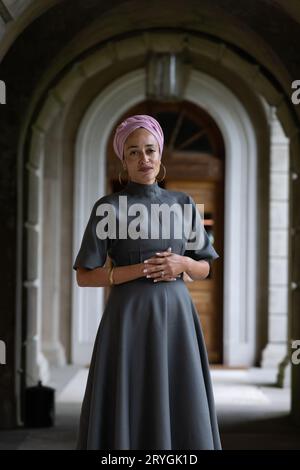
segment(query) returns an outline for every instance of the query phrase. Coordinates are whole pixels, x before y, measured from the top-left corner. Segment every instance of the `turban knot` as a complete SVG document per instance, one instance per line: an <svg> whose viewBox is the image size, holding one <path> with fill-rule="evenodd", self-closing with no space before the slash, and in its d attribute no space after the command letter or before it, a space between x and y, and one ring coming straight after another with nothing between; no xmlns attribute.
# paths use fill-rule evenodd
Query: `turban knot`
<svg viewBox="0 0 300 470"><path fill-rule="evenodd" d="M122 160L124 156L123 154L125 141L131 132L138 128L144 128L153 134L157 141L159 146L160 152L161 157L163 148L164 141L164 137L162 129L158 121L154 118L148 115L134 115L124 120L116 129L114 137L113 144L114 150L117 156Z"/></svg>

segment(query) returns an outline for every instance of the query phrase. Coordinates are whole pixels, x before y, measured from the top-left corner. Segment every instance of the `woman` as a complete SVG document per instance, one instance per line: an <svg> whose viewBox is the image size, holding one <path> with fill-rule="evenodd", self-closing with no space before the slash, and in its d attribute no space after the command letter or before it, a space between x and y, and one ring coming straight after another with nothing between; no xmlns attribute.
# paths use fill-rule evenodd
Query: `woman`
<svg viewBox="0 0 300 470"><path fill-rule="evenodd" d="M192 198L184 192L168 191L159 187L156 177L160 170L164 138L160 125L152 116L136 115L128 118L117 127L114 138L114 149L128 175L128 182L123 190L100 198L93 207L74 266L78 286L112 286L100 323L95 342L81 414L77 449L141 449L146 450L221 449L206 350L197 312L184 281L183 275L195 279L204 279L208 276L211 260L218 258L199 219L199 212ZM162 204L168 208L172 206L182 208L189 206L192 216L181 219L190 222L188 236L175 237L175 224L164 218L143 216L137 219L133 217L136 204L151 215L151 210ZM203 234L201 245L193 245L192 235ZM112 260L113 270L104 267L107 253ZM137 232L142 226L143 236L137 237ZM162 233L167 224L172 226L169 231ZM160 235L149 237L159 228Z"/></svg>

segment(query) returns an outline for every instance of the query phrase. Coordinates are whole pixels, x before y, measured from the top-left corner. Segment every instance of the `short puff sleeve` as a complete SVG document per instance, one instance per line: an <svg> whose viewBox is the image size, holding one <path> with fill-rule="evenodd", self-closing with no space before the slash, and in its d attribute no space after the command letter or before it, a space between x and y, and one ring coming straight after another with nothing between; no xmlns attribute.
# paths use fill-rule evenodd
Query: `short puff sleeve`
<svg viewBox="0 0 300 470"><path fill-rule="evenodd" d="M94 269L98 267L102 267L106 262L108 247L108 243L109 239L107 238L102 239L97 236L96 229L98 223L101 219L101 217L96 215L97 206L99 205L99 200L94 205L89 219L86 227L84 233L79 251L75 260L73 267L76 270L78 267L90 269Z"/></svg>
<svg viewBox="0 0 300 470"><path fill-rule="evenodd" d="M192 197L189 195L189 202L192 206L192 233L196 233L197 238L201 242L194 248L189 248L185 250L184 255L190 257L195 260L204 260L208 261L210 265L213 260L219 258L219 255L216 251L211 243L208 235L206 231L199 211ZM189 243L194 240L195 236L188 239Z"/></svg>

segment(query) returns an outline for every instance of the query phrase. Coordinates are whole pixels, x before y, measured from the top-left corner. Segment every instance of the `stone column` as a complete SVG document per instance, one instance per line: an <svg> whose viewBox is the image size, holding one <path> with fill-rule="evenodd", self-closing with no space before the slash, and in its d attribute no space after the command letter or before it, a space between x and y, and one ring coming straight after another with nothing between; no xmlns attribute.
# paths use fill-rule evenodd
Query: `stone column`
<svg viewBox="0 0 300 470"><path fill-rule="evenodd" d="M24 283L27 290L27 320L26 343L26 380L28 385L36 384L40 380L47 382L49 378L49 371L48 362L42 352L41 345L42 303L42 287L41 283L42 273L42 242L43 208L42 177L44 134L43 130L34 126L31 147L30 160L26 166L28 178L28 186L30 189L28 203L28 213L25 225L27 232L27 251L28 255L26 279Z"/></svg>
<svg viewBox="0 0 300 470"><path fill-rule="evenodd" d="M292 205L291 216L291 247L290 251L291 257L291 282L290 309L291 313L290 318L290 336L291 346L294 341L300 341L300 203L300 161L299 157L300 151L300 133L298 132L291 141L291 189ZM300 355L297 351L297 356L293 362L291 360L291 411L293 421L300 426L300 366L299 359ZM297 349L289 349L290 357Z"/></svg>
<svg viewBox="0 0 300 470"><path fill-rule="evenodd" d="M263 352L262 363L262 367L269 368L276 368L285 363L287 355L288 323L288 249L289 227L289 140L285 136L282 128L277 118L275 108L270 108L269 121L271 134L270 165L270 210L269 215L270 219L269 238L269 285L268 328L268 343Z"/></svg>
<svg viewBox="0 0 300 470"><path fill-rule="evenodd" d="M43 177L43 211L44 215L43 222L43 261L42 288L43 294L42 317L42 350L50 365L55 366L62 366L66 364L65 350L61 343L60 334L60 327L61 313L60 309L61 291L61 259L64 255L61 248L61 234L64 222L61 218L61 207L64 203L64 185L62 179L62 156L59 148L61 127L62 128L61 120L57 119L47 134L45 149L45 153Z"/></svg>

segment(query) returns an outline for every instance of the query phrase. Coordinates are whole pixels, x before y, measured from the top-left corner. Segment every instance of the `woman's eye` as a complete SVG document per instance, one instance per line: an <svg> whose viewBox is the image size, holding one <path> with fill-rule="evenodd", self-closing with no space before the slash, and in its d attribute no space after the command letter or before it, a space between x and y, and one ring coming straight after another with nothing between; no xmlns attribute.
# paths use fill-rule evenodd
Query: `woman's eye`
<svg viewBox="0 0 300 470"><path fill-rule="evenodd" d="M136 150L132 150L134 151L130 151L130 155L137 155L139 152ZM147 149L147 153L151 153L155 152L155 149Z"/></svg>

